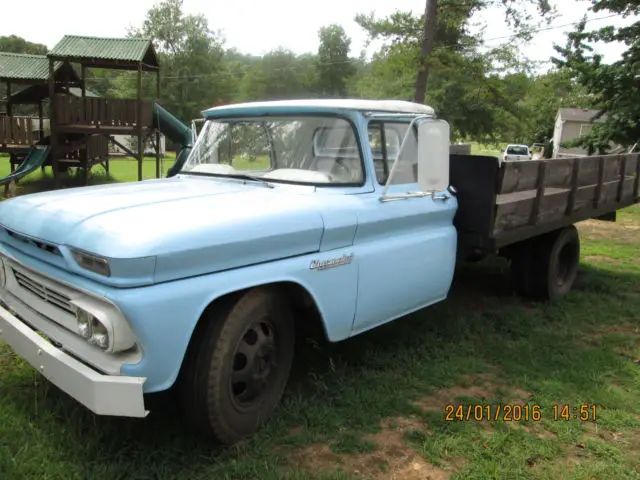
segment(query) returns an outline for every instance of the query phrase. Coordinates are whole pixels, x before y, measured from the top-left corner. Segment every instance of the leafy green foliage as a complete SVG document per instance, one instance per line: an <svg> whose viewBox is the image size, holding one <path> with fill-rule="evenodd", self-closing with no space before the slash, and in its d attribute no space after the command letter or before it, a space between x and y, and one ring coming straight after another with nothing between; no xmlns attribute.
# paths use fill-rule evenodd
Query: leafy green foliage
<svg viewBox="0 0 640 480"><path fill-rule="evenodd" d="M640 21L624 27L613 24L597 30L586 31L586 22L583 20L569 37L566 47L555 46L562 58L555 58L555 62L580 83L593 97L594 104L601 109L601 123L596 123L589 133L578 139L576 143L586 148L590 152L608 152L614 145L631 146L640 140ZM602 0L593 2L591 9L595 12L606 11L626 17L640 14L640 0ZM605 64L601 54L595 53L593 42L622 42L626 47L621 59L610 64Z"/></svg>
<svg viewBox="0 0 640 480"><path fill-rule="evenodd" d="M434 49L428 60L429 80L426 102L451 123L453 138L486 143L508 142L529 143L550 141L558 107L600 108L609 104L616 113L605 127L611 134L607 141L622 141L621 134L636 140L638 93L634 72L637 55L632 48L623 65L581 64L575 53L562 67L543 73L534 72L534 64L520 57L519 42L529 40L536 26L553 18L554 10L548 1L534 0L439 0ZM356 15L356 21L366 32L370 41L382 42L371 59L351 54L351 40L340 25L330 25L318 30L319 45L318 52L298 55L285 48L278 48L262 56L247 55L226 46L220 33L211 30L204 16L184 13L182 0L162 0L149 10L145 20L129 34L152 37L161 62L161 85L160 102L185 121L198 116L202 110L214 105L234 102L296 98L335 97L385 98L409 100L413 98L422 38L423 16L399 11L381 19L369 14ZM136 72L88 69L88 88L101 96L132 98L136 96ZM503 39L504 43L489 47L482 42L483 34L472 29L477 13L498 8L504 15L505 23L514 29L514 37ZM18 37L0 37L0 49L30 51L38 46ZM604 39L634 39L638 27L621 28L610 27L598 33ZM156 96L155 73L148 73L143 76L143 93L148 99ZM609 5L614 12L626 12L634 2L598 2L599 9ZM596 77L587 72L587 67L598 71Z"/></svg>
<svg viewBox="0 0 640 480"><path fill-rule="evenodd" d="M0 52L27 54L43 55L47 53L47 48L45 45L31 42L15 35L8 36L0 36Z"/></svg>
<svg viewBox="0 0 640 480"><path fill-rule="evenodd" d="M353 74L355 69L349 56L351 40L340 25L331 25L320 29L319 34L320 43L317 56L318 62L318 87L322 94L332 96L344 96L347 91L347 84L349 77Z"/></svg>

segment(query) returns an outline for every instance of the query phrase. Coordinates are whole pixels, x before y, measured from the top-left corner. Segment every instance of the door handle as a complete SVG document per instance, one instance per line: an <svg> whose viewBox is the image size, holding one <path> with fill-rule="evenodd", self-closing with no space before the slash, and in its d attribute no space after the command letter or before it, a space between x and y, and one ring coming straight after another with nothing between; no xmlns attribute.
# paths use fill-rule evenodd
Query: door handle
<svg viewBox="0 0 640 480"><path fill-rule="evenodd" d="M441 193L443 194L433 195L433 197L432 197L434 200L445 201L451 198L451 196L447 193Z"/></svg>

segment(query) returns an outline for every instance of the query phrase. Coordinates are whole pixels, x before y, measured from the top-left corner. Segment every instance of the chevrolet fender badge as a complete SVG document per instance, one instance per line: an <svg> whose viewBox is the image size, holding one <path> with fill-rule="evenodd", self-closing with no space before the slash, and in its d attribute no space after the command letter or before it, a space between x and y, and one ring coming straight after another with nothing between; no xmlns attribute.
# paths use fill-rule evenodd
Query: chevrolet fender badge
<svg viewBox="0 0 640 480"><path fill-rule="evenodd" d="M312 260L310 264L310 269L320 271L341 266L346 265L351 263L354 255L353 253L349 254L345 254L340 257L323 260Z"/></svg>

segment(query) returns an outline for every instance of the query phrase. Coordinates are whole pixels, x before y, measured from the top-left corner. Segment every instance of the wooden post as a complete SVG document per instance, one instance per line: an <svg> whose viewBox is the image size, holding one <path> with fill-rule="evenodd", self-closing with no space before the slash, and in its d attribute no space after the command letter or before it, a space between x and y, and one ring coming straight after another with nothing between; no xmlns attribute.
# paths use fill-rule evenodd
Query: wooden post
<svg viewBox="0 0 640 480"><path fill-rule="evenodd" d="M622 200L624 183L625 181L625 176L627 161L627 155L620 155L621 160L620 165L620 178L616 197L616 201L619 202Z"/></svg>
<svg viewBox="0 0 640 480"><path fill-rule="evenodd" d="M8 119L8 136L10 140L13 139L14 134L13 129L13 122L11 121L12 115L11 92L11 83L7 81L6 88L6 97L7 95L6 111ZM13 172L13 167L12 170Z"/></svg>
<svg viewBox="0 0 640 480"><path fill-rule="evenodd" d="M143 155L144 151L143 147L142 124L142 62L139 62L138 67L137 90L137 119L138 141L138 181L142 180Z"/></svg>
<svg viewBox="0 0 640 480"><path fill-rule="evenodd" d="M640 156L639 154L636 158L636 165L635 180L633 190L633 198L636 202L639 198L640 190Z"/></svg>
<svg viewBox="0 0 640 480"><path fill-rule="evenodd" d="M39 134L39 139L43 141L44 135L43 107L42 100L39 100L38 103L39 128L40 133Z"/></svg>
<svg viewBox="0 0 640 480"><path fill-rule="evenodd" d="M536 192L536 196L534 200L529 221L529 225L536 225L538 221L538 217L540 209L540 206L543 200L545 193L546 174L548 162L544 160L540 160L538 167L538 174Z"/></svg>
<svg viewBox="0 0 640 480"><path fill-rule="evenodd" d="M54 189L60 188L60 175L58 170L57 153L56 118L54 96L55 98L54 60L49 57L49 93L50 115L50 155L52 170L54 178Z"/></svg>
<svg viewBox="0 0 640 480"><path fill-rule="evenodd" d="M581 157L572 157L573 163L572 168L571 189L569 195L565 216L569 216L573 213L575 202L575 198L577 193L578 187L578 182L580 174Z"/></svg>
<svg viewBox="0 0 640 480"><path fill-rule="evenodd" d="M84 140L85 148L80 150L80 157L81 167L83 170L83 184L88 186L89 172L90 166L89 152L90 134L84 134ZM86 121L87 117L86 92L85 84L86 72L86 67L83 63L81 66L81 101L83 117Z"/></svg>
<svg viewBox="0 0 640 480"><path fill-rule="evenodd" d="M81 95L83 99L86 97L86 66L83 64L81 67Z"/></svg>
<svg viewBox="0 0 640 480"><path fill-rule="evenodd" d="M11 88L11 82L7 82L6 87L7 102L6 106L7 110L7 115L8 117L12 117L12 112L11 93L12 93Z"/></svg>
<svg viewBox="0 0 640 480"><path fill-rule="evenodd" d="M598 159L598 177L596 187L594 200L593 204L593 208L598 209L600 205L602 189L604 176L604 171L605 159L602 155Z"/></svg>
<svg viewBox="0 0 640 480"><path fill-rule="evenodd" d="M159 126L160 125L156 124L155 132L156 146L156 178L160 178L160 148L161 150L160 143L160 135ZM156 102L159 102L160 98L160 82L159 67L156 71Z"/></svg>

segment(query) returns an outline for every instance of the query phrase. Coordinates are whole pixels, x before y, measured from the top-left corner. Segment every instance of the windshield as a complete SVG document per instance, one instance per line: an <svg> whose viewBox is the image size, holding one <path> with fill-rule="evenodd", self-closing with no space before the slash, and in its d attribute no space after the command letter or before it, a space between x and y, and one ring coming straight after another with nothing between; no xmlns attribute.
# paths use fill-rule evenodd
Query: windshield
<svg viewBox="0 0 640 480"><path fill-rule="evenodd" d="M248 119L219 119L206 121L194 146L180 173L192 173L204 175L252 177L268 180L307 184L340 185L361 184L364 178L361 154L354 129L350 123L344 119L329 117L310 116L306 117L275 117Z"/></svg>

